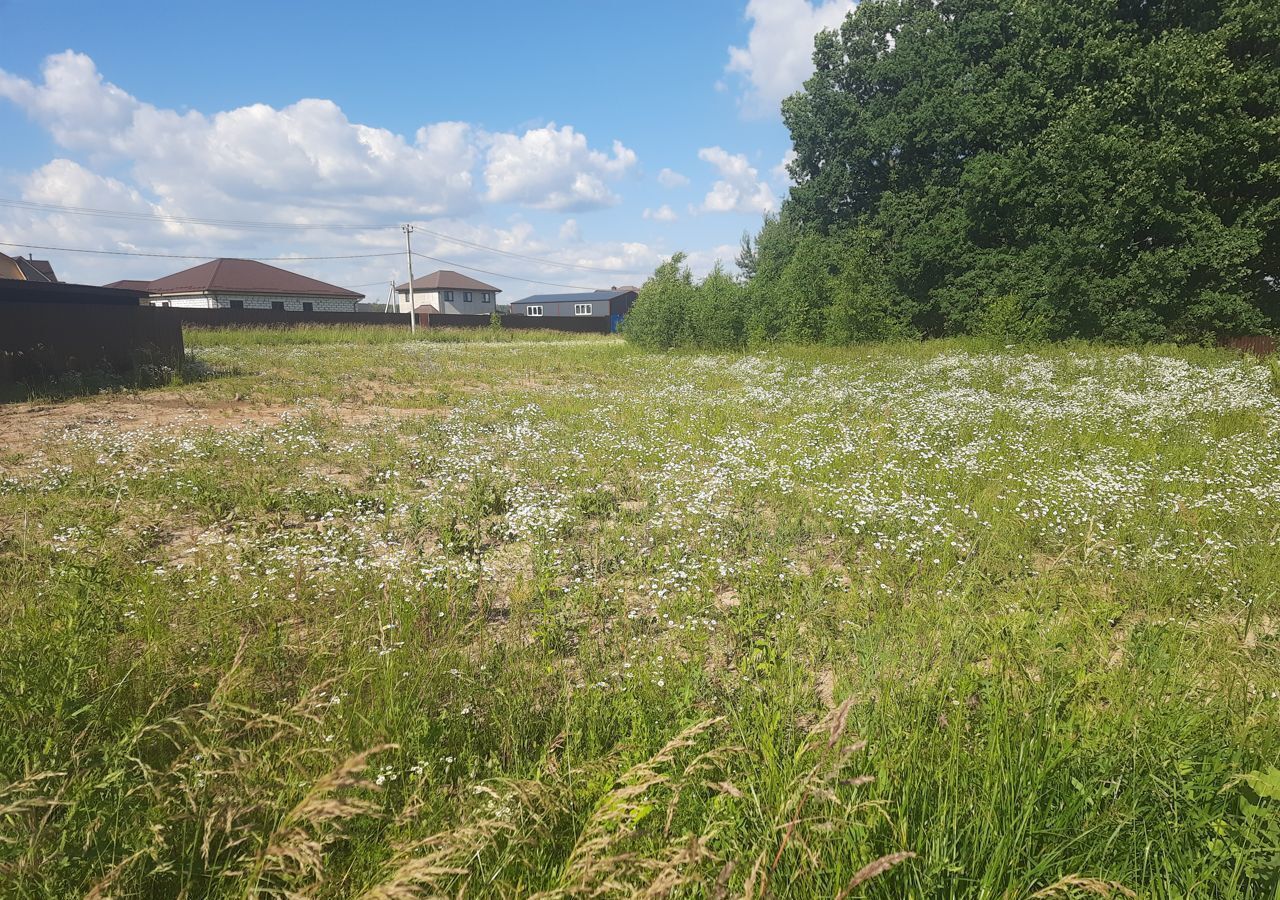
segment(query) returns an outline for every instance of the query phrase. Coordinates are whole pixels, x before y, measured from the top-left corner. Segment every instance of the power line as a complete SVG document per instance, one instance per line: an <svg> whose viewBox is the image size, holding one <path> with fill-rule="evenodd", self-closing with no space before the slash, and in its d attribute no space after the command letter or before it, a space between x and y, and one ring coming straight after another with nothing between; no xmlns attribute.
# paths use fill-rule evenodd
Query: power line
<svg viewBox="0 0 1280 900"><path fill-rule="evenodd" d="M598 288L528 279L466 265L414 251L412 255L439 263L510 280L547 286L570 288L589 292L598 290Z"/></svg>
<svg viewBox="0 0 1280 900"><path fill-rule="evenodd" d="M132 251L119 251L61 247L13 242L0 241L0 246L57 251L58 252L82 253L104 255L160 258L209 260L217 258L209 255L190 255ZM319 256L257 257L241 257L245 259L262 262L285 261L346 260L398 256L398 251L364 254Z"/></svg>
<svg viewBox="0 0 1280 900"><path fill-rule="evenodd" d="M546 258L518 253L513 251L508 251L473 242L435 231L415 224L415 229L429 235L467 248L480 250L505 256L557 267L568 268L612 274L629 274L624 270L558 261Z"/></svg>
<svg viewBox="0 0 1280 900"><path fill-rule="evenodd" d="M402 227L385 223L362 225L320 224L238 220L224 220L150 213L107 210L45 203L0 197L0 205L31 211L57 212L90 217L113 218L135 221L155 221L214 227L313 230L380 230ZM624 270L567 262L505 250L433 230L415 223L415 227L424 233L459 246L555 267L613 274L629 274Z"/></svg>
<svg viewBox="0 0 1280 900"><path fill-rule="evenodd" d="M0 241L0 246L61 252L116 256L194 260L207 260L215 258L207 255L190 255L127 251L98 250L82 248L73 248ZM467 265L454 261L413 251L413 255L445 265L519 282L594 292L598 288L530 279ZM291 261L334 260L379 258L399 255L399 251L367 254L335 256L279 257L270 258L248 257L244 258L262 262Z"/></svg>
<svg viewBox="0 0 1280 900"><path fill-rule="evenodd" d="M216 227L249 228L275 228L304 230L311 229L319 230L340 229L373 230L391 228L399 226L382 224L358 225L324 224L212 219L151 213L105 210L93 208L68 206L5 198L0 198L0 205L34 211L58 212L86 216L145 221L157 221Z"/></svg>

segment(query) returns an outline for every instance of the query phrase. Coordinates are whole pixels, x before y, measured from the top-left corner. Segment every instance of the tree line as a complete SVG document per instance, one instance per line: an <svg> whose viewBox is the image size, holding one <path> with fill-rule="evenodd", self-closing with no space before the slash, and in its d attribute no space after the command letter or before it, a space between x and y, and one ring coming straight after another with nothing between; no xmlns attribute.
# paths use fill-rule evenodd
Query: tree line
<svg viewBox="0 0 1280 900"><path fill-rule="evenodd" d="M629 339L646 346L740 347L773 341L845 343L894 337L975 334L1026 340L1081 338L1124 342L1208 340L1220 335L1273 332L1280 318L1280 2L1262 0L863 0L838 28L815 38L815 73L781 108L794 145L793 186L780 211L743 239L736 279L719 268L697 283L678 254L645 283L625 328Z"/></svg>

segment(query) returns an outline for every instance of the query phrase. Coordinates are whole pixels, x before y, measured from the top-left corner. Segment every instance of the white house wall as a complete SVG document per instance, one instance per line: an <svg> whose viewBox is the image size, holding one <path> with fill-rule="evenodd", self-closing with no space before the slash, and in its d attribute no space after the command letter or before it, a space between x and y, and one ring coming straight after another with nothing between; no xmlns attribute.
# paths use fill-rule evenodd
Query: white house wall
<svg viewBox="0 0 1280 900"><path fill-rule="evenodd" d="M282 302L286 311L304 311L303 303L311 303L314 312L356 312L356 300L316 296L292 295L214 294L151 297L152 306L168 302L171 307L190 308L231 308L231 300L241 301L244 309L273 309L273 303Z"/></svg>
<svg viewBox="0 0 1280 900"><path fill-rule="evenodd" d="M429 305L442 314L456 314L489 315L496 310L496 301L481 301L481 295L486 292L472 291L473 300L469 303L462 301L463 292L459 290L452 290L453 302L441 302L441 292L434 290L427 291L414 289L414 301L417 306ZM409 312L408 292L398 292L400 312Z"/></svg>

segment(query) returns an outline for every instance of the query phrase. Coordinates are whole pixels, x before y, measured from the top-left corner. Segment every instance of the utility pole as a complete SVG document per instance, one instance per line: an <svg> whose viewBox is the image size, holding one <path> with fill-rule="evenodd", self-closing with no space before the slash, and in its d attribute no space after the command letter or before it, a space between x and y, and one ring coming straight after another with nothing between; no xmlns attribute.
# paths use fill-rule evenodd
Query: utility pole
<svg viewBox="0 0 1280 900"><path fill-rule="evenodd" d="M401 227L406 236L406 255L408 266L409 279L408 283L409 309L411 325L411 333L416 333L416 314L413 270L412 265L411 235L414 230L412 225L406 224Z"/></svg>

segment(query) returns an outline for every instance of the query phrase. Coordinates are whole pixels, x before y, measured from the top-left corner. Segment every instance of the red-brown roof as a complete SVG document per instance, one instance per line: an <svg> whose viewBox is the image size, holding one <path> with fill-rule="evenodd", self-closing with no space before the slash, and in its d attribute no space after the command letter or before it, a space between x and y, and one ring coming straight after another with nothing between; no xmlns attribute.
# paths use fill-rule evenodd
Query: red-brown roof
<svg viewBox="0 0 1280 900"><path fill-rule="evenodd" d="M144 280L128 280L126 279L113 282L104 286L107 288L133 290L145 292L149 292L151 282Z"/></svg>
<svg viewBox="0 0 1280 900"><path fill-rule="evenodd" d="M413 280L414 291L441 290L463 290L501 292L498 288L453 271L447 270L440 270ZM408 282L396 286L396 291L408 292Z"/></svg>
<svg viewBox="0 0 1280 900"><path fill-rule="evenodd" d="M296 295L318 296L358 300L364 298L362 294L253 260L225 258L211 261L151 282L147 289L152 295L217 292L251 294Z"/></svg>

